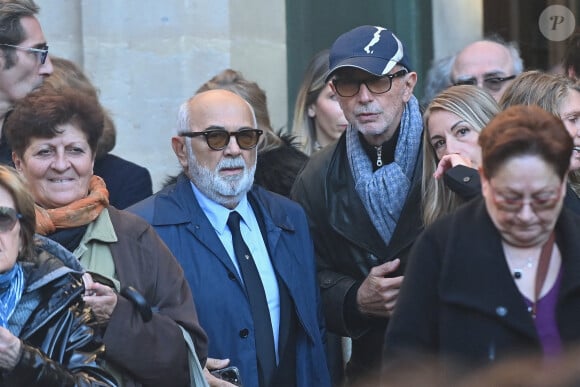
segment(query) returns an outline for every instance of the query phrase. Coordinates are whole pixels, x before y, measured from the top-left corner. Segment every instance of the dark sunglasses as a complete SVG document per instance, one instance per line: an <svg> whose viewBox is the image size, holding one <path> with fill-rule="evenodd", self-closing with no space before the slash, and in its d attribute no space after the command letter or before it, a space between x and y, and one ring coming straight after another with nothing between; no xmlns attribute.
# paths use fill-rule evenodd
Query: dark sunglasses
<svg viewBox="0 0 580 387"><path fill-rule="evenodd" d="M207 144L212 150L220 151L226 148L229 143L231 137L234 136L239 147L244 150L250 150L256 147L258 143L259 137L263 134L263 130L248 128L242 128L239 130L234 132L230 132L224 129L211 129L200 132L180 132L179 136L187 137L194 138L192 137L204 136Z"/></svg>
<svg viewBox="0 0 580 387"><path fill-rule="evenodd" d="M21 214L17 213L15 209L8 207L0 207L0 232L6 232L11 231L14 227L18 219L22 218Z"/></svg>
<svg viewBox="0 0 580 387"><path fill-rule="evenodd" d="M345 78L335 78L332 82L338 94L343 97L352 97L359 93L361 84L365 84L368 90L374 94L381 94L386 93L391 90L393 79L404 76L409 72L405 69L402 69L392 74L388 74L378 77L374 76L364 80L360 80Z"/></svg>

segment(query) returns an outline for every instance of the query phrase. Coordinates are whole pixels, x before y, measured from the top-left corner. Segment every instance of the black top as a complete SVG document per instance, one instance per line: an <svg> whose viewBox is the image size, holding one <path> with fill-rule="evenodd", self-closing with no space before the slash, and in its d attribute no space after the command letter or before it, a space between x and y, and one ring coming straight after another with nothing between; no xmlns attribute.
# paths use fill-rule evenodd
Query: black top
<svg viewBox="0 0 580 387"><path fill-rule="evenodd" d="M389 164L393 162L397 143L400 131L400 128L397 129L391 138L382 144L381 145L381 152L382 166ZM365 152L369 157L372 162L373 168L373 172L381 168L377 165L378 153L378 147L368 144L364 137L362 133L358 132L359 138Z"/></svg>

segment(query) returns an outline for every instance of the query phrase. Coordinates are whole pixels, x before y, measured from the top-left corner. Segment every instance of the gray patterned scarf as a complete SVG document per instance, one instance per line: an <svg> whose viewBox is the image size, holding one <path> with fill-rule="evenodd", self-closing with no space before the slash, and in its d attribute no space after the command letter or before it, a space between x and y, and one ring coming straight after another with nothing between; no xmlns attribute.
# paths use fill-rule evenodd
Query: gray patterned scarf
<svg viewBox="0 0 580 387"><path fill-rule="evenodd" d="M420 149L422 130L422 119L419 105L415 97L412 95L403 112L400 125L400 131L395 152L394 162L380 168L373 173L373 167L360 142L356 129L349 125L347 129L346 138L347 153L355 183L355 188L367 211L372 222L384 241L388 245L395 228L410 188L418 153Z"/></svg>

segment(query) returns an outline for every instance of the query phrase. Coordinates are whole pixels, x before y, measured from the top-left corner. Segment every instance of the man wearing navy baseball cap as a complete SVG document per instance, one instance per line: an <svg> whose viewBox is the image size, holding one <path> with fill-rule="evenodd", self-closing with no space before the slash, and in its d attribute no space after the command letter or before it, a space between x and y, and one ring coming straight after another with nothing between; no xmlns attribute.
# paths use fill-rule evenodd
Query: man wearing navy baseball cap
<svg viewBox="0 0 580 387"><path fill-rule="evenodd" d="M376 26L360 26L340 36L333 44L330 52L328 80L349 123L348 128L335 145L331 145L314 154L293 187L292 196L302 204L308 214L317 257L318 276L328 330L352 338L352 354L346 372L349 383L378 370L387 323L396 305L405 259L421 228L420 211L420 196L422 120L418 102L412 94L417 78L402 42L394 33L385 28Z"/></svg>

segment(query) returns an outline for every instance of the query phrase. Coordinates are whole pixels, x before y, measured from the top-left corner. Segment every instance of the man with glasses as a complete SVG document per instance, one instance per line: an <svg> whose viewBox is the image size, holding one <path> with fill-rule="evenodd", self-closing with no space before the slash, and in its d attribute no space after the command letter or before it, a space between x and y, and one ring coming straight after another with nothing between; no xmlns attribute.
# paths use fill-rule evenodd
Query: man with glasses
<svg viewBox="0 0 580 387"><path fill-rule="evenodd" d="M16 102L24 97L33 90L41 86L45 77L51 74L53 70L52 64L48 55L48 46L39 22L36 16L40 8L31 0L0 0L0 131L5 118ZM11 150L0 135L0 164L12 164L11 157Z"/></svg>
<svg viewBox="0 0 580 387"><path fill-rule="evenodd" d="M352 338L352 356L345 371L349 382L379 368L383 339L387 323L396 304L406 255L421 228L420 211L420 189L422 120L418 102L412 94L417 78L402 42L390 31L382 27L360 26L342 35L332 44L329 60L330 69L328 77L349 125L337 143L329 146L313 155L293 187L292 197L303 205L308 215L316 253L319 280L327 326L330 331Z"/></svg>
<svg viewBox="0 0 580 387"><path fill-rule="evenodd" d="M514 78L523 71L523 62L520 56L519 51L514 43L507 43L498 38L490 38L472 43L463 48L455 57L451 71L451 83L455 85L464 84L476 85L483 88L487 91L498 101Z"/></svg>
<svg viewBox="0 0 580 387"><path fill-rule="evenodd" d="M324 331L312 244L305 214L298 204L253 184L257 155L256 147L262 131L258 129L253 109L243 98L229 91L217 89L197 94L180 107L177 134L172 139L172 147L183 169L175 184L127 209L146 219L156 230L181 263L195 298L199 319L211 342L207 369L236 366L244 386L330 386L322 339ZM213 377L207 373L208 382L214 383ZM226 375L237 377L231 369Z"/></svg>

